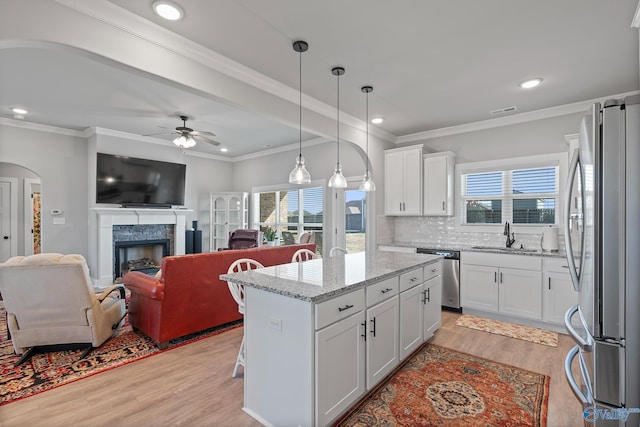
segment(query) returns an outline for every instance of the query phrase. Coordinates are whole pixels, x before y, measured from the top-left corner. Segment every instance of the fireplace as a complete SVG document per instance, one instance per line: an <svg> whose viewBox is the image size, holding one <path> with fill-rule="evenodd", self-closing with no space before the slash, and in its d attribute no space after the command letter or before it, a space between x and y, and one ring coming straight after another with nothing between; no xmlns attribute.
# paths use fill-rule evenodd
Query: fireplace
<svg viewBox="0 0 640 427"><path fill-rule="evenodd" d="M95 215L90 217L90 229L95 230L95 234L90 232L89 246L96 249L89 251L89 267L96 289L103 289L113 285L115 274L115 247L114 242L169 239L171 241L169 255L181 255L185 253L185 216L193 211L186 209L155 209L121 208L91 208ZM123 237L119 234L122 230L122 226L126 226L132 236L128 237ZM168 230L169 235L150 233L149 230L157 230L161 228ZM128 255L128 260L133 259Z"/></svg>
<svg viewBox="0 0 640 427"><path fill-rule="evenodd" d="M170 245L171 241L168 239L157 239L155 240L121 241L114 242L114 281L123 276L130 271L138 271L152 275L156 273L160 268L162 257L170 255Z"/></svg>

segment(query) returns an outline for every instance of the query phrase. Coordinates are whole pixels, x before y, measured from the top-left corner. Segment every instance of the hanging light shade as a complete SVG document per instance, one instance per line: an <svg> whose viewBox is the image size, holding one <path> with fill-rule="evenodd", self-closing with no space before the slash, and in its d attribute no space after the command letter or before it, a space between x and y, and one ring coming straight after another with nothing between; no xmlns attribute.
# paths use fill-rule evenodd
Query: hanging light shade
<svg viewBox="0 0 640 427"><path fill-rule="evenodd" d="M296 184L306 184L311 182L311 177L305 166L305 161L301 151L302 141L302 53L308 50L308 44L303 41L295 41L293 44L293 50L299 53L299 154L296 160L296 165L289 175L289 183Z"/></svg>
<svg viewBox="0 0 640 427"><path fill-rule="evenodd" d="M190 134L185 132L173 140L174 144L181 148L190 148L196 145L196 141L195 140Z"/></svg>
<svg viewBox="0 0 640 427"><path fill-rule="evenodd" d="M363 180L359 186L359 190L367 192L368 191L375 191L376 187L374 181L372 180L369 168L369 158L368 154L369 142L369 107L368 96L373 90L373 86L364 86L360 89L366 94L366 168Z"/></svg>
<svg viewBox="0 0 640 427"><path fill-rule="evenodd" d="M345 72L345 69L342 67L335 67L331 70L333 75L337 76L337 161L334 173L331 177L327 185L332 188L347 188L347 182L346 178L342 175L342 169L340 163L340 150L339 152L340 144L339 132L340 128L340 102L340 87L339 83L341 74L342 76Z"/></svg>

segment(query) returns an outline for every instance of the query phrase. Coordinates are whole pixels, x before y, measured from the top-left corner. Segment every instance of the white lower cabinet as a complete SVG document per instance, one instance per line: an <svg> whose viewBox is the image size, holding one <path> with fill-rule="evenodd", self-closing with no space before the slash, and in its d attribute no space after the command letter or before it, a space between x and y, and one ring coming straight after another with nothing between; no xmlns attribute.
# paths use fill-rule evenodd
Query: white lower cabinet
<svg viewBox="0 0 640 427"><path fill-rule="evenodd" d="M460 268L461 294L461 305L465 308L473 308L486 311L498 312L498 279L497 277L498 271L495 267L469 264L462 264Z"/></svg>
<svg viewBox="0 0 640 427"><path fill-rule="evenodd" d="M541 287L542 275L541 271L542 265L540 257L513 255L502 255L486 253L463 252L461 258L461 303L464 308L470 308L490 312L496 312L512 316L538 320L542 320L542 296Z"/></svg>
<svg viewBox="0 0 640 427"><path fill-rule="evenodd" d="M400 359L403 359L409 355L425 341L433 336L434 332L441 326L442 312L441 304L442 298L442 279L440 274L422 283L414 286L400 293Z"/></svg>
<svg viewBox="0 0 640 427"><path fill-rule="evenodd" d="M498 306L499 312L510 315L540 320L542 312L542 298L540 289L541 277L541 271L536 271L506 268L500 268L498 273L499 279L499 301Z"/></svg>
<svg viewBox="0 0 640 427"><path fill-rule="evenodd" d="M366 355L367 389L371 389L375 385L396 367L400 360L399 353L399 300L397 294L391 298L368 309L366 316L368 329L366 343Z"/></svg>
<svg viewBox="0 0 640 427"><path fill-rule="evenodd" d="M442 276L437 276L425 282L423 286L425 287L423 298L424 307L423 326L423 340L426 340L432 337L436 330L441 326L442 320Z"/></svg>
<svg viewBox="0 0 640 427"><path fill-rule="evenodd" d="M423 340L424 311L423 296L423 284L419 284L401 293L399 298L400 300L400 357L403 359L411 353L422 344Z"/></svg>
<svg viewBox="0 0 640 427"><path fill-rule="evenodd" d="M567 261L562 259L545 259L543 263L543 281L542 285L543 293L543 305L542 316L544 321L564 325L564 315L569 308L578 304L579 294L574 288L568 269Z"/></svg>
<svg viewBox="0 0 640 427"><path fill-rule="evenodd" d="M317 402L317 425L322 426L327 424L348 408L366 391L365 374L365 343L362 336L365 331L365 312L360 312L316 332L316 376L315 391Z"/></svg>

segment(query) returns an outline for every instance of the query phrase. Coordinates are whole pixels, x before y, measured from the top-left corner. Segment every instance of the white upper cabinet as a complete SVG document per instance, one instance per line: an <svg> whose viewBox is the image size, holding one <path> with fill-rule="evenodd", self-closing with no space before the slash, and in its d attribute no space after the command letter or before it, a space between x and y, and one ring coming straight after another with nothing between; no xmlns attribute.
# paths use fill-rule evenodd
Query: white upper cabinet
<svg viewBox="0 0 640 427"><path fill-rule="evenodd" d="M454 215L454 183L455 153L451 152L444 152L440 153L428 154L424 156L424 181L423 188L424 192L423 199L424 203L423 208L423 215L428 216L450 216Z"/></svg>
<svg viewBox="0 0 640 427"><path fill-rule="evenodd" d="M397 216L416 216L422 214L422 145L388 150L385 151L385 214Z"/></svg>

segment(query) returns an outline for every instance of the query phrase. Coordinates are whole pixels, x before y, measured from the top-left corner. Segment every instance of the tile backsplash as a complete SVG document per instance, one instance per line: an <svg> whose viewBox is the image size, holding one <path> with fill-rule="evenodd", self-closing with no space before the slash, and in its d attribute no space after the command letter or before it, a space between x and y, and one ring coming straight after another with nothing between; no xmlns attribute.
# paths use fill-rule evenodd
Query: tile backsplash
<svg viewBox="0 0 640 427"><path fill-rule="evenodd" d="M400 217L378 216L377 221L377 232L378 244L401 242L417 243L424 247L443 248L453 248L463 246L504 246L506 237L502 232L502 228L497 232L477 232L461 231L455 227L455 217ZM531 233L515 233L515 239L514 248L522 246L527 249L541 249L541 230ZM563 233L559 232L558 244L560 250L564 250L564 238Z"/></svg>

